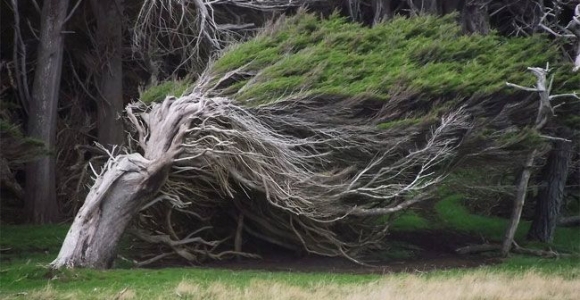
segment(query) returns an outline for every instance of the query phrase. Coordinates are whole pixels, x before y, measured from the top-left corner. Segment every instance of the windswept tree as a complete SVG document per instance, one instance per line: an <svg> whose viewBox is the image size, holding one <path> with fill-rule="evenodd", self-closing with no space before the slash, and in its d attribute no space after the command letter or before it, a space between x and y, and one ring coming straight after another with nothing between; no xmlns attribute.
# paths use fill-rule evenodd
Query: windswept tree
<svg viewBox="0 0 580 300"><path fill-rule="evenodd" d="M524 161L529 149L525 147L519 151L509 150L527 137L519 132L533 121L536 99L522 93L515 96L506 91L504 78L519 82L524 80L520 65L532 61L553 59L560 54L552 45L534 38L512 40L495 35L471 35L459 40L462 30L452 18L423 17L416 19L397 18L368 29L335 16L326 22L302 12L298 16L279 20L250 42L234 46L204 72L183 96L165 98L159 103L137 103L129 105L126 110L133 152L111 155L104 168L95 174L95 182L75 220L52 267L110 267L114 261L118 241L132 222L131 233L158 250L139 265L174 256L193 262L236 256L256 256L243 248L242 239L258 239L286 249L330 256L342 256L357 261L384 241L389 219L416 203L433 198L437 187L451 170L459 164L491 163L502 158L518 163ZM448 51L458 47L458 42L477 41L467 56ZM389 67L369 67L368 60L377 66L386 66L392 59L401 65ZM425 37L423 44L405 37L413 34ZM486 58L477 64L471 63L475 57ZM567 83L557 81L553 84L560 89ZM562 64L557 69L560 73L568 65ZM389 41L375 38L389 35ZM434 95L434 99L424 99L425 95ZM468 73L475 76L456 77ZM361 37L361 30L370 31Z"/></svg>
<svg viewBox="0 0 580 300"><path fill-rule="evenodd" d="M432 187L443 179L446 164L453 157L462 133L469 130L468 115L461 109L442 117L428 134L409 132L404 135L380 132L369 121L343 122L349 112L336 109L336 114L327 114L327 122L316 122L307 111L319 115L329 107L319 106L323 99L299 100L290 98L272 105L251 109L238 106L230 99L213 96L204 84L212 82L202 79L191 94L178 98L170 98L153 106L130 105L127 114L137 134L137 143L143 152L112 156L88 195L67 236L57 259L52 263L53 267L110 267L115 257L117 243L129 223L139 211L161 201L167 201L177 207L190 206L180 199L184 193L197 194L194 207L233 205L245 219L263 226L261 234L272 243L292 249L301 244L306 250L323 255L339 255L351 258L359 251L378 242L384 231L362 233L354 228L342 236L334 234L332 228L342 220L362 219L396 213L428 197ZM203 246L216 249L220 242L191 236L178 240L138 233L146 241L169 244L182 256L191 258L194 254L180 248L184 245L197 242ZM288 114L289 110L305 116ZM225 253L243 255L239 251ZM349 151L353 156L342 156Z"/></svg>

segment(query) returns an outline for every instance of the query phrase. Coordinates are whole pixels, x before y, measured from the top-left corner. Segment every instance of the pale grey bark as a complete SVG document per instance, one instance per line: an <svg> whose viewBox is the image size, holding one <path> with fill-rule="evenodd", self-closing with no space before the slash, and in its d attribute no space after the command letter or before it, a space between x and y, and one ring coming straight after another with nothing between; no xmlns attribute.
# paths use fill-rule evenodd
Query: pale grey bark
<svg viewBox="0 0 580 300"><path fill-rule="evenodd" d="M144 159L139 153L120 156L110 161L105 172L99 176L74 220L64 241L58 256L51 264L52 268L73 267L110 268L113 264L116 254L118 242L129 224L141 207L145 203L151 198L164 182L167 171L166 162L162 160L154 162Z"/></svg>

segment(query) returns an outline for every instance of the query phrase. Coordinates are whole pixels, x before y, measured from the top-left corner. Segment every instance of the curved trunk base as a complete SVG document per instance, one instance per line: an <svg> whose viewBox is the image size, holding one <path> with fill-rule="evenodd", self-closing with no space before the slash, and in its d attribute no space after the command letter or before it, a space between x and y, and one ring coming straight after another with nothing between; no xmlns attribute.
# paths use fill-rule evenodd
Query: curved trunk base
<svg viewBox="0 0 580 300"><path fill-rule="evenodd" d="M147 161L139 154L129 154L116 157L106 171L98 177L83 206L80 210L71 226L58 256L51 264L52 268L72 267L111 268L116 255L118 242L132 219L137 214L144 203L152 198L161 187L166 180L168 169L164 164Z"/></svg>

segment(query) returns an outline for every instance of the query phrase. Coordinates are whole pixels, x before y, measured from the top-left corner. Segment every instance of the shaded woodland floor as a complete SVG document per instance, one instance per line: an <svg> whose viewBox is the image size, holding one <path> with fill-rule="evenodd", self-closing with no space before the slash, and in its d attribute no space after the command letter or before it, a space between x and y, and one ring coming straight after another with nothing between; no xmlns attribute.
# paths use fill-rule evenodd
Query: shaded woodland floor
<svg viewBox="0 0 580 300"><path fill-rule="evenodd" d="M369 265L361 265L344 258L334 257L324 257L312 255L298 256L294 253L284 251L263 253L262 259L254 260L246 259L238 261L234 260L209 262L203 267L212 268L220 268L234 270L253 270L299 272L323 272L357 274L382 274L403 272L412 273L418 273L435 270L443 270L461 268L471 268L500 263L500 259L479 255L459 255L454 250L460 247L480 243L481 239L477 237L450 231L436 230L432 231L410 232L393 232L388 236L389 242L396 245L370 257L364 261ZM379 254L384 254L380 258Z"/></svg>

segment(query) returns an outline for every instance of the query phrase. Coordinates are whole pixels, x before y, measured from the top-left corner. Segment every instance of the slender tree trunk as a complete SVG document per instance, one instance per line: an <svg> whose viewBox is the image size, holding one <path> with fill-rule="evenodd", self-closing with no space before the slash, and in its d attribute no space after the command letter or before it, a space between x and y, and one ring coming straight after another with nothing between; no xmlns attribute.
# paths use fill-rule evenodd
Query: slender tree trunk
<svg viewBox="0 0 580 300"><path fill-rule="evenodd" d="M540 190L537 200L535 214L530 230L528 233L528 239L546 242L552 242L555 229L560 216L560 212L564 196L564 189L568 173L568 169L571 159L572 142L558 140L554 142L554 147L550 153L547 162L542 171L542 180L545 184Z"/></svg>
<svg viewBox="0 0 580 300"><path fill-rule="evenodd" d="M534 128L539 133L553 115L554 109L551 104L551 99L558 97L571 96L566 94L554 95L550 95L551 84L547 85L547 76L550 72L548 65L546 68L532 67L527 68L538 78L536 84L533 88L521 86L510 83L506 83L508 86L528 91L538 92L539 96L539 105ZM516 230L520 220L521 214L525 200L529 179L531 175L533 163L538 151L536 148L527 156L518 186L516 197L514 200L514 207L510 221L503 240L501 252L504 257L508 255L513 243Z"/></svg>
<svg viewBox="0 0 580 300"><path fill-rule="evenodd" d="M123 122L120 116L123 110L123 71L122 67L123 33L123 0L92 0L91 5L97 20L97 53L100 63L101 68L98 72L99 76L97 85L99 89L98 116L98 139L101 144L107 146L124 144L124 137Z"/></svg>
<svg viewBox="0 0 580 300"><path fill-rule="evenodd" d="M57 113L62 65L63 47L63 29L66 17L69 0L62 0L58 1L45 1L42 8L40 39L32 93L28 123L28 136L41 140L49 150L55 152L55 143L57 124ZM51 223L59 220L59 210L56 198L55 175L55 155L48 155L28 164L26 170L26 191L25 204L27 213L31 221L35 223Z"/></svg>

